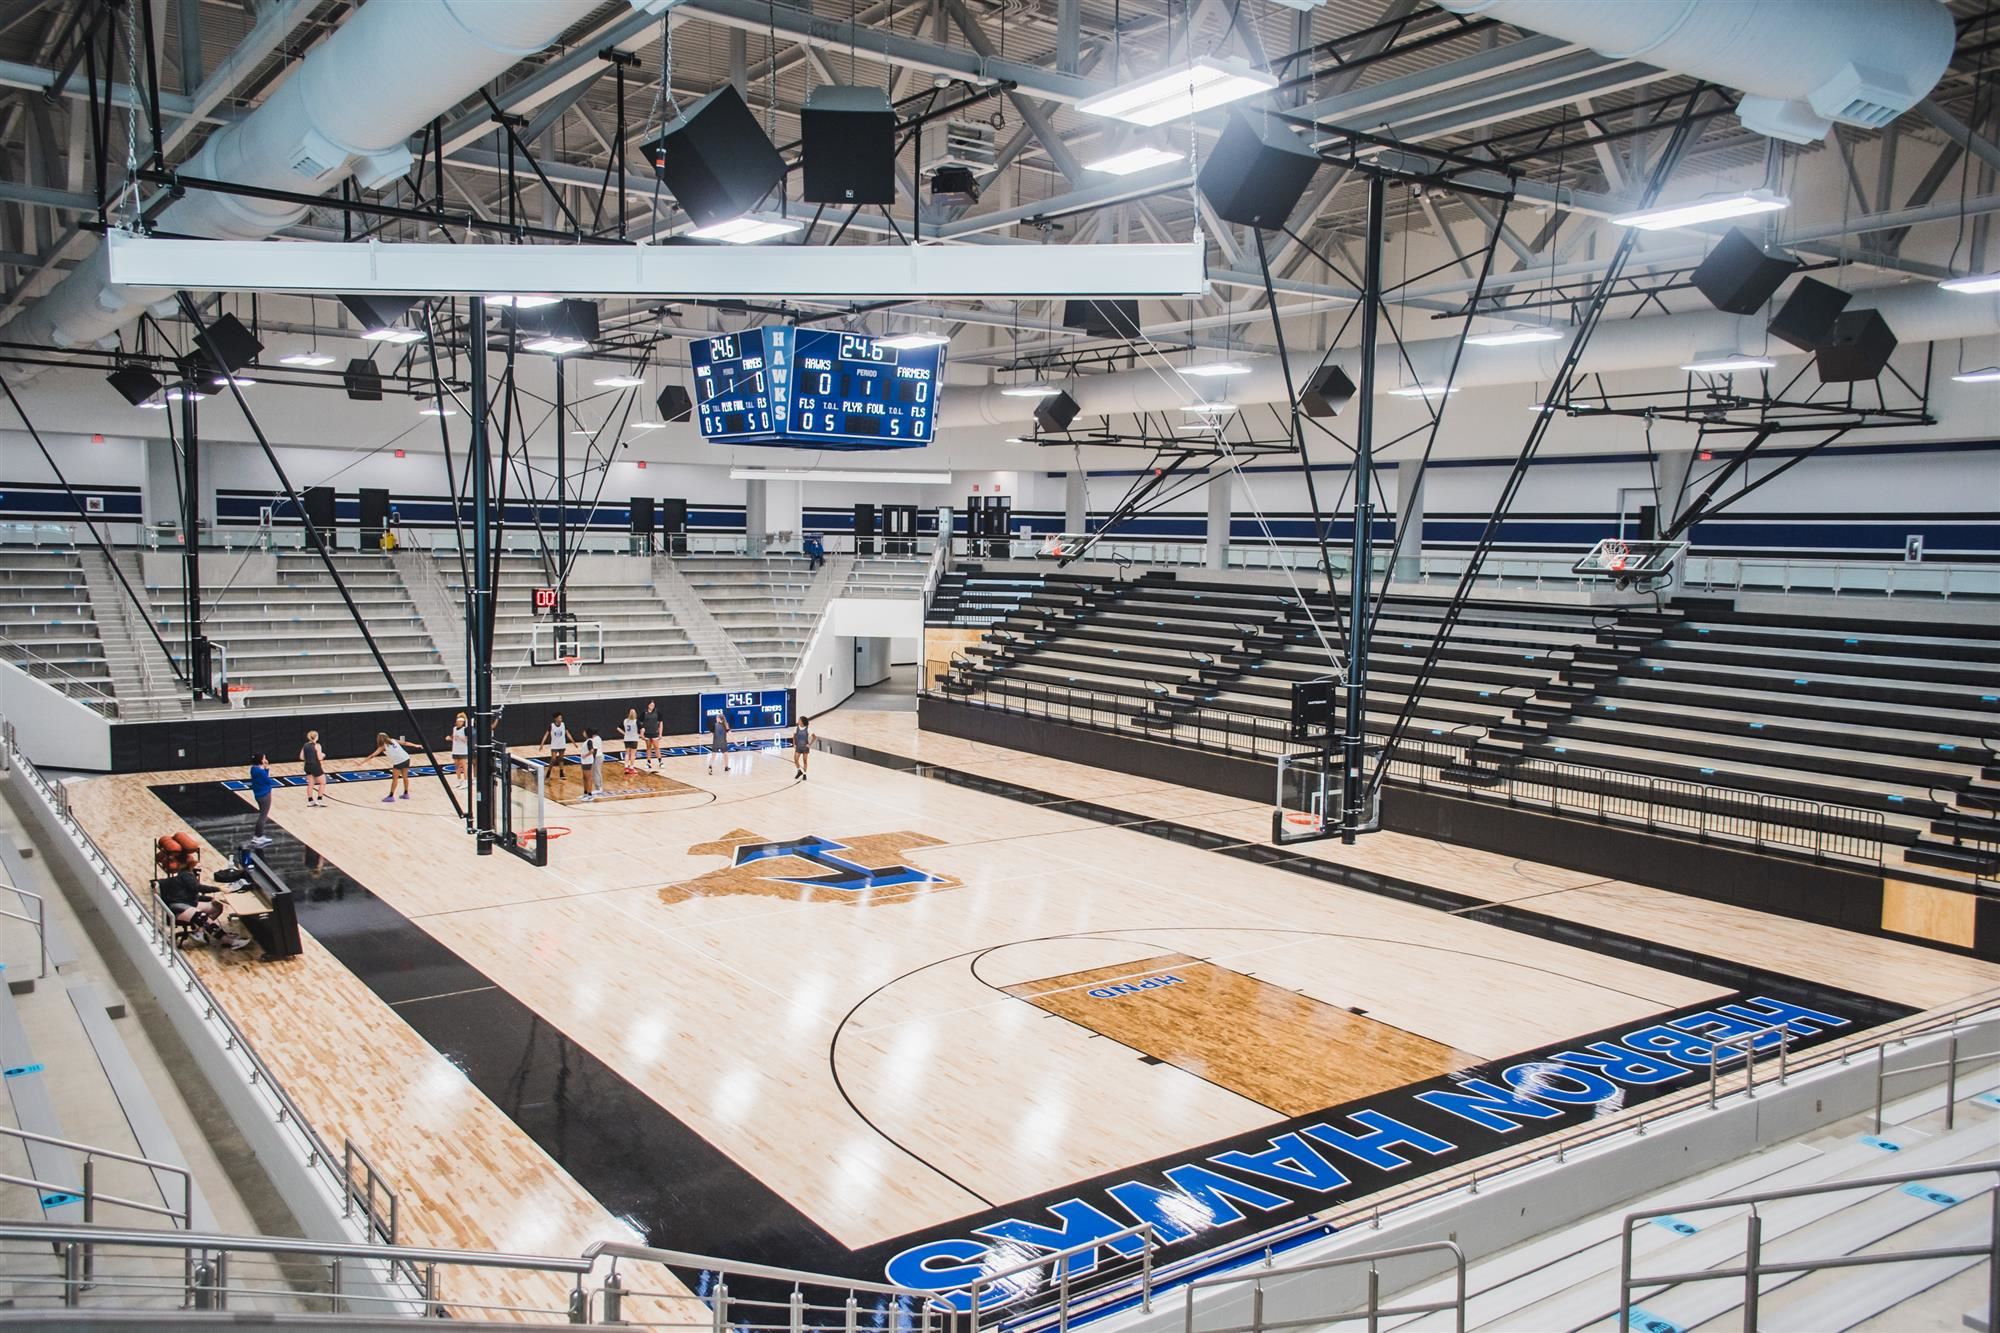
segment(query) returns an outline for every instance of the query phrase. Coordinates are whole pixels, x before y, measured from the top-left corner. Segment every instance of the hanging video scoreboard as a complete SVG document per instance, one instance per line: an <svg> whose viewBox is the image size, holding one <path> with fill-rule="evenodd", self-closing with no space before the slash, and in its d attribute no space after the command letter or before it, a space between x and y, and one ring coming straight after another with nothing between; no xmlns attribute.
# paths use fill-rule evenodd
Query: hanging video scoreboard
<svg viewBox="0 0 2000 1333"><path fill-rule="evenodd" d="M932 442L944 347L898 349L873 338L831 330L769 326L693 342L691 349L699 428L709 442L855 450L923 447Z"/></svg>

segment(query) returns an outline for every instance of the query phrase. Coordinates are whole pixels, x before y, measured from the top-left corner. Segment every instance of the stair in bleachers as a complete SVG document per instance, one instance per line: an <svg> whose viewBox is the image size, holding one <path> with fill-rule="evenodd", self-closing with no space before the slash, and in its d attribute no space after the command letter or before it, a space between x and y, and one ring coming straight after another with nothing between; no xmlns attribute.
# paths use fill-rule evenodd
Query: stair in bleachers
<svg viewBox="0 0 2000 1333"><path fill-rule="evenodd" d="M67 547L29 547L0 545L0 660L9 662L73 698L107 703L114 689L78 551Z"/></svg>
<svg viewBox="0 0 2000 1333"><path fill-rule="evenodd" d="M785 555L762 556L677 556L679 573L746 660L760 683L788 681L819 620L818 613L809 605L816 581L805 557Z"/></svg>

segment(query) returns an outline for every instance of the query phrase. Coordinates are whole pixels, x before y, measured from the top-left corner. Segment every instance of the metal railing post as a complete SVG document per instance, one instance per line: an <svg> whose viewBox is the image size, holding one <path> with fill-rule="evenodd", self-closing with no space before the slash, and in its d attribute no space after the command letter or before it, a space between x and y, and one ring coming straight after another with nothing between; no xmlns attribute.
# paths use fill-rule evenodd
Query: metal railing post
<svg viewBox="0 0 2000 1333"><path fill-rule="evenodd" d="M83 1282L81 1244L71 1241L63 1244L63 1305L68 1308L74 1308L80 1305Z"/></svg>
<svg viewBox="0 0 2000 1333"><path fill-rule="evenodd" d="M1753 1207L1747 1219L1746 1236L1745 1288L1743 1302L1743 1327L1746 1333L1755 1333L1758 1328L1758 1304L1761 1249L1761 1217Z"/></svg>
<svg viewBox="0 0 2000 1333"><path fill-rule="evenodd" d="M1958 1059L1959 1037L1955 1028L1948 1040L1946 1071L1945 1121L1947 1130L1954 1128L1955 1120L1956 1078Z"/></svg>
<svg viewBox="0 0 2000 1333"><path fill-rule="evenodd" d="M1620 1291L1619 1329L1631 1328L1632 1300L1632 1222L1628 1217L1621 1224Z"/></svg>
<svg viewBox="0 0 2000 1333"><path fill-rule="evenodd" d="M432 1262L425 1265L422 1284L423 1290L423 1318L443 1317L438 1297L439 1290L437 1264Z"/></svg>
<svg viewBox="0 0 2000 1333"><path fill-rule="evenodd" d="M1880 1135L1883 1125L1886 1043L1876 1046L1877 1063L1876 1080L1876 1091L1873 1126L1873 1134Z"/></svg>
<svg viewBox="0 0 2000 1333"><path fill-rule="evenodd" d="M1066 1250L1058 1261L1058 1302L1057 1321L1058 1333L1067 1333L1069 1325L1069 1305L1071 1285L1071 1256Z"/></svg>
<svg viewBox="0 0 2000 1333"><path fill-rule="evenodd" d="M711 1303L712 1333L727 1333L729 1326L728 1318L729 1292L725 1281L718 1279L713 1291Z"/></svg>
<svg viewBox="0 0 2000 1333"><path fill-rule="evenodd" d="M2000 1330L2000 1190L1989 1191L1989 1235L1988 1280L1986 1326L1989 1330Z"/></svg>
<svg viewBox="0 0 2000 1333"><path fill-rule="evenodd" d="M95 1158L86 1154L82 1169L82 1198L83 1220L87 1226L95 1221ZM82 1276L86 1283L90 1282L94 1266L94 1246L87 1242L83 1245L82 1264Z"/></svg>
<svg viewBox="0 0 2000 1333"><path fill-rule="evenodd" d="M211 1308L217 1310L226 1310L228 1306L227 1277L228 1271L228 1250L217 1251L213 1268L214 1288L213 1301Z"/></svg>
<svg viewBox="0 0 2000 1333"><path fill-rule="evenodd" d="M1366 1327L1369 1333L1379 1333L1380 1277L1379 1271L1372 1263L1367 1274L1367 1292Z"/></svg>
<svg viewBox="0 0 2000 1333"><path fill-rule="evenodd" d="M1264 1326L1264 1290L1261 1276L1253 1283L1252 1300L1252 1310L1250 1324L1250 1333L1262 1333Z"/></svg>
<svg viewBox="0 0 2000 1333"><path fill-rule="evenodd" d="M795 1284L788 1299L788 1327L791 1333L803 1333L804 1325L804 1300L802 1290Z"/></svg>

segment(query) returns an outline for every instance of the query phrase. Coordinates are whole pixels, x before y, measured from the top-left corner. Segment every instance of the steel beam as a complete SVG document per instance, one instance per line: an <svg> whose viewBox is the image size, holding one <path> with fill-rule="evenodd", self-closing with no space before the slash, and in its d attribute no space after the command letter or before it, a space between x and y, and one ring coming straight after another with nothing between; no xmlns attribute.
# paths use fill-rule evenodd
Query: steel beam
<svg viewBox="0 0 2000 1333"><path fill-rule="evenodd" d="M1917 103L1916 110L1937 128L1992 169L2000 170L2000 148L1991 140L1976 133L1932 99L1927 98Z"/></svg>
<svg viewBox="0 0 2000 1333"><path fill-rule="evenodd" d="M1357 119L1364 113L1422 95L1473 85L1540 63L1559 53L1571 49L1571 45L1553 37L1535 36L1502 46L1310 102L1296 109L1295 114L1316 120Z"/></svg>
<svg viewBox="0 0 2000 1333"><path fill-rule="evenodd" d="M1008 97L1058 169L1073 184L1084 174L1081 165L1062 140L1040 105L1020 91L1010 91ZM978 23L966 10L961 0L942 0L944 9L975 51L985 60L996 54L992 43Z"/></svg>

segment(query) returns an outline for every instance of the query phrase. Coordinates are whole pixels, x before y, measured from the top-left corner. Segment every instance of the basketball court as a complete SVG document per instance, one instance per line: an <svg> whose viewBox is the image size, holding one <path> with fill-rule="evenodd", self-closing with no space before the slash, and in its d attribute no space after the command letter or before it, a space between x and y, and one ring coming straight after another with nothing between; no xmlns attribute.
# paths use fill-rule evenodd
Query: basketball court
<svg viewBox="0 0 2000 1333"><path fill-rule="evenodd" d="M654 1244L922 1285L1075 1241L1093 1226L1149 1222L1188 1252L1285 1227L1429 1172L1705 1080L1700 1057L1534 1120L1489 1108L1539 1055L1570 1050L1687 1050L1687 1036L1784 1024L1795 1048L1831 1041L2000 984L2000 966L1388 833L1272 853L1269 807L919 732L911 715L849 711L824 717L810 781L795 781L788 753L760 750L711 775L698 745L679 740L654 774L606 763L607 797L583 803L574 765L556 796L534 762L516 764L510 805L516 832L546 828L547 865L498 854L477 863L435 777L417 776L412 800L384 803L367 773L335 781L324 809L281 789L271 859L297 891L307 954L279 965L202 955L204 974L329 1137L350 1136L412 1191L441 1184L493 1244L548 1249L564 1225L625 1227ZM113 856L142 856L157 827L189 826L217 849L236 845L253 811L233 771L89 779L71 786L73 806ZM1338 1145L1387 1122L1410 1130L1393 1157L1300 1161L1305 1141ZM539 1177L570 1213L478 1219L526 1177ZM438 1200L407 1212L415 1243L450 1211ZM1468 1089L1490 1109L1453 1119L1439 1110Z"/></svg>

